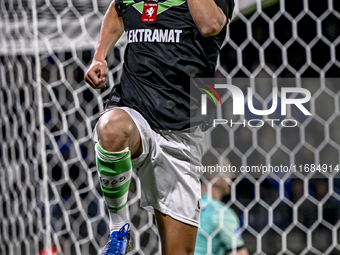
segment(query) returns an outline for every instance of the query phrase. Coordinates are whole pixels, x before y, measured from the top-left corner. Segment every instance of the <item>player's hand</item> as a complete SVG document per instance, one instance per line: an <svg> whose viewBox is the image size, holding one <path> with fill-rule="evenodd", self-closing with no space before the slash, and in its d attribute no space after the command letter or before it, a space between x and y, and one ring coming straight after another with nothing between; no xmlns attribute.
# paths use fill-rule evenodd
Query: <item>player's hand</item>
<svg viewBox="0 0 340 255"><path fill-rule="evenodd" d="M99 60L93 59L93 61L91 65L86 73L84 78L87 84L88 83L92 88L97 89L101 89L106 87L105 83L107 74L106 73L107 63L105 59L103 60Z"/></svg>

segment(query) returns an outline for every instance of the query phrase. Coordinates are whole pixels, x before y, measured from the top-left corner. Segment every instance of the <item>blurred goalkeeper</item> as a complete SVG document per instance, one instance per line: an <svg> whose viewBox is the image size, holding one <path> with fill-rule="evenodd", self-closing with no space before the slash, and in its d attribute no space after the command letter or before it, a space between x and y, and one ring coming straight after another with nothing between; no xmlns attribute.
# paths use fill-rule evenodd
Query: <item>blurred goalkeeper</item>
<svg viewBox="0 0 340 255"><path fill-rule="evenodd" d="M197 236L195 251L194 255L204 255L208 254L221 255L249 255L247 248L244 247L244 242L240 233L240 223L237 215L231 208L226 206L221 200L230 193L230 185L229 185L231 173L213 173L205 172L201 178L202 186L202 209L200 217L201 223ZM225 157L224 162L225 167L230 165L229 160ZM207 162L208 161L212 161L208 159L203 162L204 165L215 165Z"/></svg>
<svg viewBox="0 0 340 255"><path fill-rule="evenodd" d="M234 4L233 0L161 0L157 1L117 0L112 2L104 18L96 51L91 65L85 76L85 80L93 89L105 88L107 64L105 58L125 30L127 34L127 44L120 84L114 86L112 90L104 112L97 123L94 133L96 160L102 189L110 215L110 226L111 234L102 254L125 254L131 247L128 212L126 204L132 169L137 167L142 189L141 206L154 213L159 231L163 255L177 254L193 254L199 222L199 210L197 206L200 199L200 173L190 171L190 166L200 166L203 137L202 128L206 120L196 117L194 122L190 122L190 109L199 105L190 106L190 77L213 77L218 55L226 34L226 25L231 17Z"/></svg>

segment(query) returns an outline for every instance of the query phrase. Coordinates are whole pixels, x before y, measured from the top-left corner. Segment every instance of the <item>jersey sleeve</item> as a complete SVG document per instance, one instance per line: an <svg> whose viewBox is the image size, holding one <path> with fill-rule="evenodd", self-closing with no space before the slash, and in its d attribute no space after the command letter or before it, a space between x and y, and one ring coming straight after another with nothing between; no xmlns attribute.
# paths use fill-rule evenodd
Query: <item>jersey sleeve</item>
<svg viewBox="0 0 340 255"><path fill-rule="evenodd" d="M239 231L240 231L240 225L239 220L236 214L232 209L228 208L224 211L223 220L223 226L219 234L220 235L220 239L224 244L226 251L230 251L234 249L238 249L243 247L244 246L244 242Z"/></svg>
<svg viewBox="0 0 340 255"><path fill-rule="evenodd" d="M115 0L115 8L117 12L119 17L123 16L122 15L123 9L126 8L126 3L125 5L124 1L120 0Z"/></svg>
<svg viewBox="0 0 340 255"><path fill-rule="evenodd" d="M227 24L229 23L232 18L233 14L234 6L235 5L234 0L214 0L217 5L218 6L220 7L226 16L227 18Z"/></svg>

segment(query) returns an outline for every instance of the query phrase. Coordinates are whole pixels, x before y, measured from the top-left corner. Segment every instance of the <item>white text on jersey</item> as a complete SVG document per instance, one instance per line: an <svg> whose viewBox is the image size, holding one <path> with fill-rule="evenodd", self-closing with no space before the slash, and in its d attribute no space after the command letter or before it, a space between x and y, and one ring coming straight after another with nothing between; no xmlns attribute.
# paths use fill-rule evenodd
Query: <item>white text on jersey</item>
<svg viewBox="0 0 340 255"><path fill-rule="evenodd" d="M127 32L128 38L128 43L143 42L169 42L178 43L180 40L180 36L182 32L182 30L170 29L153 29L155 30L147 29L133 29L135 30L130 30Z"/></svg>

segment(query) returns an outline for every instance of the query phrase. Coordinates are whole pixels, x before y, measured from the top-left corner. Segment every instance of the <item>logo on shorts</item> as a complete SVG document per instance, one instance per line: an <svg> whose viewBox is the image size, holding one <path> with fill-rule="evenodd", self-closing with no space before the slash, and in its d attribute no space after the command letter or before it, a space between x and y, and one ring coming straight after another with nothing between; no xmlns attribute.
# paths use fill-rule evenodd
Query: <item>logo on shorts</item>
<svg viewBox="0 0 340 255"><path fill-rule="evenodd" d="M200 198L197 202L197 208L195 210L196 212L200 212L201 210L201 202Z"/></svg>

